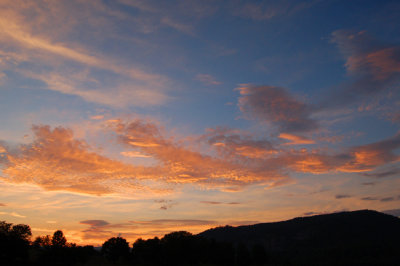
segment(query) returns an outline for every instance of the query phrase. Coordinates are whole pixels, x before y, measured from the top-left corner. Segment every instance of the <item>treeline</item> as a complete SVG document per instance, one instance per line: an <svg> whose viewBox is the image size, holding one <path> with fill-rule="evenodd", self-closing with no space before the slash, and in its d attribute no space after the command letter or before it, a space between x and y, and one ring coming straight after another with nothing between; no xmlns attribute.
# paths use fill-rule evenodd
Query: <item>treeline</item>
<svg viewBox="0 0 400 266"><path fill-rule="evenodd" d="M147 266L156 265L223 265L230 266L235 265L239 266L250 265L268 265L267 253L262 245L255 245L250 248L242 244L235 245L227 242L218 242L195 235L185 231L174 232L167 234L161 239L156 237L148 240L138 239L130 246L126 239L119 237L113 237L104 242L99 252L92 246L78 246L67 241L62 231L58 230L52 235L40 236L31 241L32 234L29 226L21 224L15 225L1 221L0 226L0 265L139 265Z"/></svg>

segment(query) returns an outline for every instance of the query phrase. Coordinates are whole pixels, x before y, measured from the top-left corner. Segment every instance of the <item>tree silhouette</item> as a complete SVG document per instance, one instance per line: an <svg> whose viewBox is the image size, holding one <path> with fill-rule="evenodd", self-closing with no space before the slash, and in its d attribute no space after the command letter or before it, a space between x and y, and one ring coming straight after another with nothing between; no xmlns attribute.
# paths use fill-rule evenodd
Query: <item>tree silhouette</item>
<svg viewBox="0 0 400 266"><path fill-rule="evenodd" d="M120 237L113 237L104 242L102 246L101 253L107 258L115 262L120 259L121 259L125 258L129 256L129 244L124 238Z"/></svg>
<svg viewBox="0 0 400 266"><path fill-rule="evenodd" d="M19 224L14 226L10 223L6 223L5 221L0 221L0 264L8 265L11 264L17 264L17 261L23 261L27 259L28 255L28 251L30 240L31 235L32 235L30 227L27 225Z"/></svg>
<svg viewBox="0 0 400 266"><path fill-rule="evenodd" d="M37 247L50 248L52 244L52 243L50 235L45 235L47 236L40 236L36 237L32 244L34 247L39 248Z"/></svg>
<svg viewBox="0 0 400 266"><path fill-rule="evenodd" d="M163 259L162 258L162 252L161 247L160 240L158 237L154 237L156 238L145 240L144 240L140 238L135 241L133 245L132 251L132 255L134 263L141 265L160 265Z"/></svg>
<svg viewBox="0 0 400 266"><path fill-rule="evenodd" d="M60 230L56 230L58 231L55 231L51 240L52 246L54 248L59 248L66 247L67 240L66 239L64 236L63 232Z"/></svg>

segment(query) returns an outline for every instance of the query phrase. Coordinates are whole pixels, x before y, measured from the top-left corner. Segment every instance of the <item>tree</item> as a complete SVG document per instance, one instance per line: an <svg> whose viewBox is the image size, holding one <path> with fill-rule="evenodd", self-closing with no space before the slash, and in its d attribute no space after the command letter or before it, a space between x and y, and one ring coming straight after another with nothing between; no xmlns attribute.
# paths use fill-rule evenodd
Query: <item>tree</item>
<svg viewBox="0 0 400 266"><path fill-rule="evenodd" d="M47 236L39 236L33 241L32 245L35 247L39 247L50 248L52 244L51 238L50 235L45 235Z"/></svg>
<svg viewBox="0 0 400 266"><path fill-rule="evenodd" d="M16 261L25 260L28 256L28 251L30 240L32 234L29 226L24 224L12 225L12 223L7 223L4 221L0 221L0 264L6 264L4 265L12 264Z"/></svg>
<svg viewBox="0 0 400 266"><path fill-rule="evenodd" d="M103 243L101 251L102 254L106 257L114 262L122 258L125 258L129 256L129 244L124 238L120 237L112 237Z"/></svg>
<svg viewBox="0 0 400 266"><path fill-rule="evenodd" d="M56 248L65 247L66 247L67 240L66 239L64 236L63 232L60 230L58 230L54 232L51 242L52 243L52 247Z"/></svg>
<svg viewBox="0 0 400 266"><path fill-rule="evenodd" d="M31 230L31 228L27 225L23 224L13 225L11 232L12 235L17 238L23 240L27 242L29 242L32 235Z"/></svg>

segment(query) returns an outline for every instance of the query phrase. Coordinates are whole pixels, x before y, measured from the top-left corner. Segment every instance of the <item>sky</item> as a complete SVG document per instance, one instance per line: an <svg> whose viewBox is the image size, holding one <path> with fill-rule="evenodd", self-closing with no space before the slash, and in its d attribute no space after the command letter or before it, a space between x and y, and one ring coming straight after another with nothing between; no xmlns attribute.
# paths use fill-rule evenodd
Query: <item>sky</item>
<svg viewBox="0 0 400 266"><path fill-rule="evenodd" d="M69 241L82 245L99 245L111 237L122 236L132 243L138 238L150 238L178 230L197 233L212 227L227 225L233 226L278 221L301 216L365 209L400 211L400 3L396 1L317 1L239 1L205 0L201 1L79 0L42 0L36 1L0 0L0 220L30 225L34 236L51 234L61 228Z"/></svg>

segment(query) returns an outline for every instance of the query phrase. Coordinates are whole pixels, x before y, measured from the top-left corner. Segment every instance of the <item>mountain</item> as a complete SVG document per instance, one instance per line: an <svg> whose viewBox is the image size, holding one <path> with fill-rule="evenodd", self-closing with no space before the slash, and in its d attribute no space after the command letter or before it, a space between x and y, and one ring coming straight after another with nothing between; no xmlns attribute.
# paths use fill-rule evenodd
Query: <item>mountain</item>
<svg viewBox="0 0 400 266"><path fill-rule="evenodd" d="M262 245L273 261L278 261L277 265L289 264L298 265L339 265L400 265L400 218L370 210L358 210L360 211L345 212L296 218L286 221L234 227L219 227L207 230L199 234L199 236L215 240L219 242L230 242L237 246L244 245L250 249L257 245Z"/></svg>

